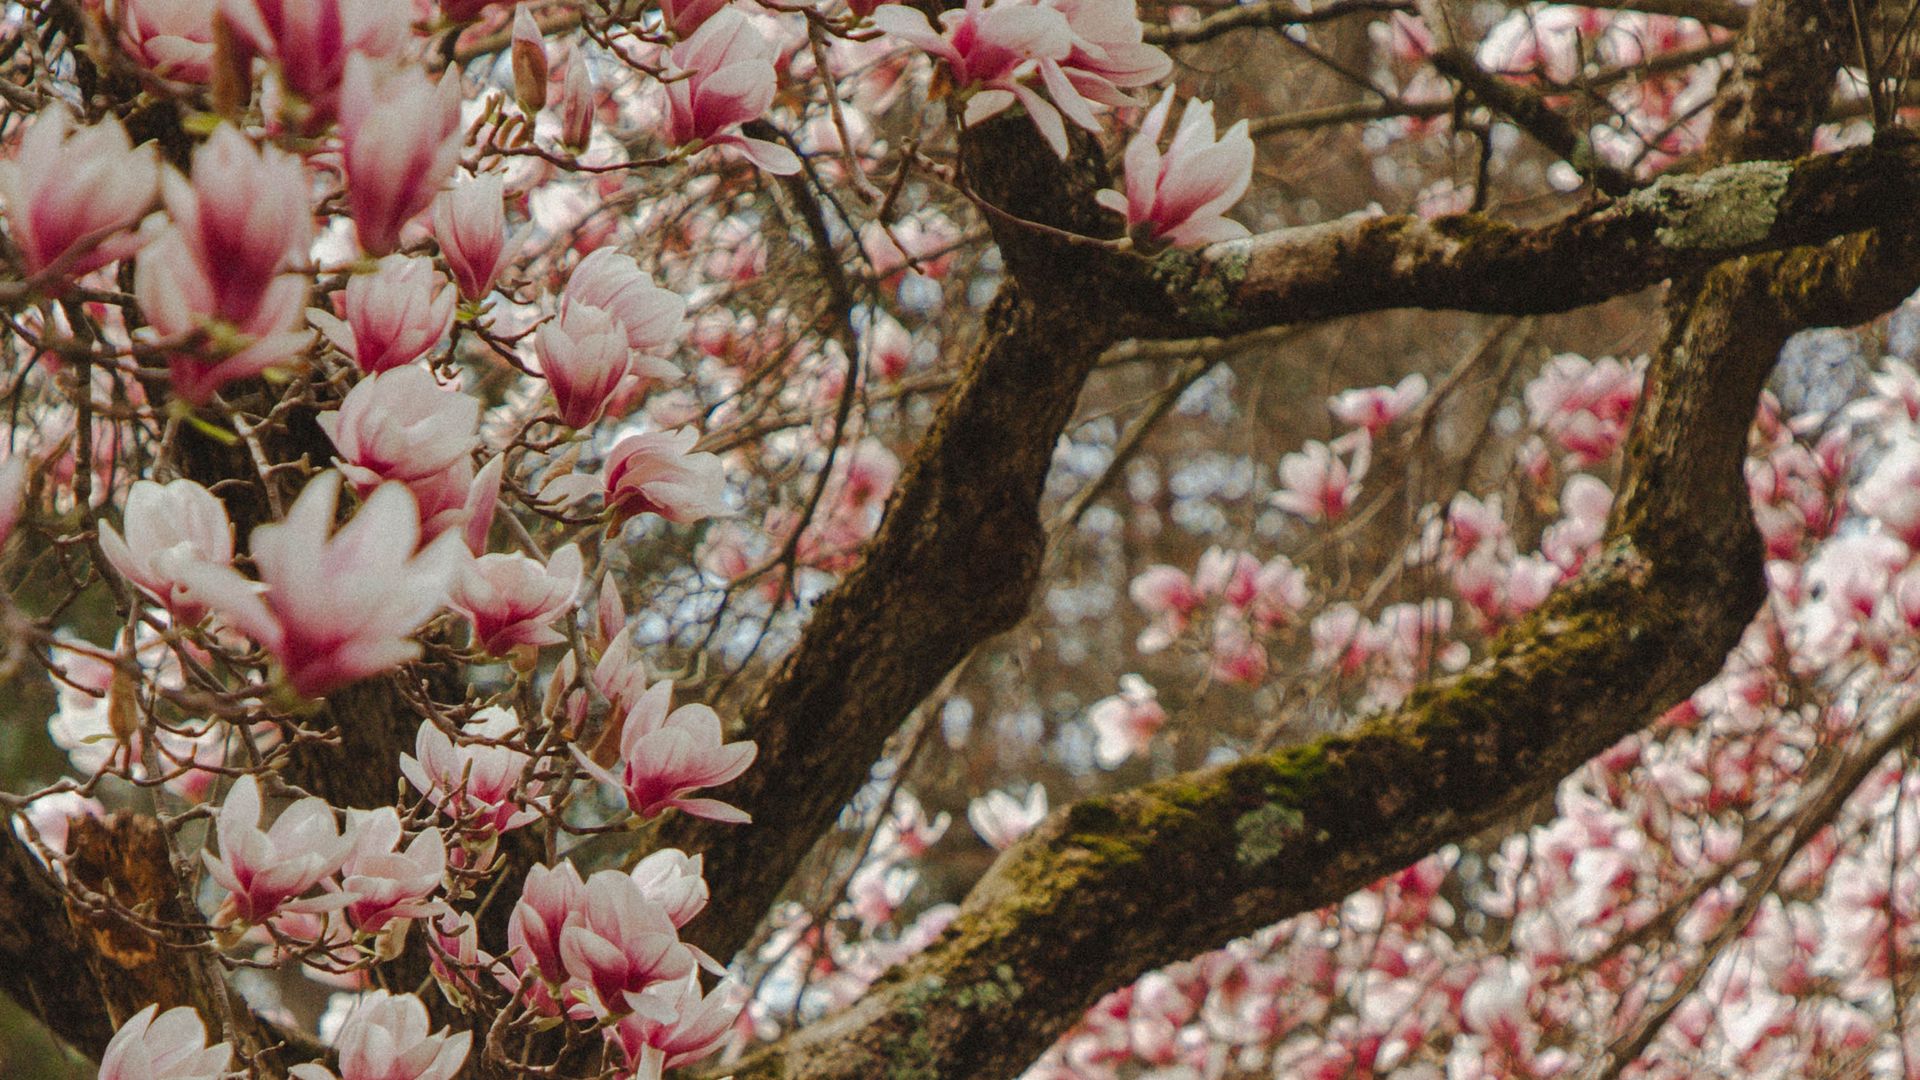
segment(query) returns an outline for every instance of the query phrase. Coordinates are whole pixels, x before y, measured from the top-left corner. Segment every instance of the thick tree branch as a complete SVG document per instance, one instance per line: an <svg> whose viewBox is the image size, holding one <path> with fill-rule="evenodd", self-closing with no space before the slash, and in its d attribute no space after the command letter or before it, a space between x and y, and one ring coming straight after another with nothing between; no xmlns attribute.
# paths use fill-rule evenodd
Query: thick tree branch
<svg viewBox="0 0 1920 1080"><path fill-rule="evenodd" d="M827 832L900 722L969 650L1023 618L1041 566L1045 540L1037 505L1057 438L1070 416L1082 385L1116 330L1107 313L1069 299L1093 256L1085 251L1058 253L1050 242L1016 229L999 237L1014 278L987 311L983 336L898 484L882 525L859 566L818 603L801 641L759 692L742 721L761 749L754 768L724 791L725 799L753 813L759 824L743 829L683 817L667 822L654 842L705 853L713 902L687 932L712 953L727 955L742 946L816 840ZM967 137L966 178L976 192L1033 220L1082 232L1112 226L1085 195L1108 182L1097 151L1089 145L1062 164L1021 117L975 128Z"/></svg>
<svg viewBox="0 0 1920 1080"><path fill-rule="evenodd" d="M941 941L891 974L848 1013L803 1031L735 1069L738 1077L791 1080L906 1075L962 1080L1014 1075L1103 994L1152 967L1186 957L1295 913L1313 910L1501 819L1713 676L1762 598L1761 546L1747 506L1740 466L1757 395L1786 336L1812 322L1858 322L1894 305L1920 282L1920 246L1911 235L1854 236L1825 247L1737 261L1710 273L1655 360L1629 452L1627 477L1607 547L1585 575L1497 642L1486 659L1351 732L1066 808L995 864Z"/></svg>
<svg viewBox="0 0 1920 1080"><path fill-rule="evenodd" d="M914 1075L966 1078L1005 1075L1021 1069L1102 994L1153 966L1190 955L1285 916L1321 907L1545 794L1566 774L1692 690L1717 670L1763 597L1760 542L1749 511L1741 465L1757 395L1786 337L1806 325L1858 322L1896 304L1920 282L1920 245L1910 224L1911 190L1887 229L1693 271L1676 287L1673 325L1648 374L1605 551L1579 580L1495 643L1484 661L1351 732L1064 809L994 866L941 941L888 976L847 1014L801 1032L750 1061L741 1076L796 1078ZM1727 251L1823 217L1801 162L1766 184L1758 224L1732 189L1765 174L1721 173L1662 197L1649 209L1681 212L1651 234L1658 248ZM1795 145L1786 130L1772 125L1751 136L1718 132L1734 154ZM1750 102L1749 115L1779 115L1769 87Z"/></svg>
<svg viewBox="0 0 1920 1080"><path fill-rule="evenodd" d="M1015 281L988 313L987 332L921 449L906 469L884 522L860 566L820 603L804 637L744 715L745 732L761 744L761 761L724 796L775 827L733 829L693 820L670 821L655 842L707 853L715 902L695 930L708 950L723 954L739 947L817 838L824 834L897 724L967 650L1018 621L1029 600L1041 537L1034 508L1057 435L1099 350L1120 335L1159 337L1225 333L1386 308L1410 306L1521 314L1567 310L1630 292L1739 254L1816 242L1910 215L1920 193L1920 143L1891 133L1874 147L1793 161L1734 165L1696 176L1671 176L1626 199L1534 229L1479 217L1347 219L1149 261L1084 246L1063 247L1043 234L1000 221L996 233ZM1105 182L1091 153L1059 163L1049 154L1020 152L1033 133L1014 119L969 132L965 177L977 192L1031 220L1089 235L1111 230L1085 195Z"/></svg>
<svg viewBox="0 0 1920 1080"><path fill-rule="evenodd" d="M66 917L63 892L15 835L11 820L0 831L0 959L0 988L44 1024L57 1037L89 1056L98 1056L116 1027L88 961L88 950Z"/></svg>
<svg viewBox="0 0 1920 1080"><path fill-rule="evenodd" d="M1920 142L1897 130L1885 132L1876 146L1795 160L1743 162L1696 175L1670 175L1624 199L1538 227L1517 226L1473 213L1429 220L1411 216L1354 217L1273 232L1208 248L1194 255L1163 255L1146 273L1158 277L1172 310L1146 311L1132 331L1149 337L1222 333L1401 307L1460 310L1494 314L1541 314L1567 311L1633 292L1733 256L1808 244L1909 217L1920 203Z"/></svg>

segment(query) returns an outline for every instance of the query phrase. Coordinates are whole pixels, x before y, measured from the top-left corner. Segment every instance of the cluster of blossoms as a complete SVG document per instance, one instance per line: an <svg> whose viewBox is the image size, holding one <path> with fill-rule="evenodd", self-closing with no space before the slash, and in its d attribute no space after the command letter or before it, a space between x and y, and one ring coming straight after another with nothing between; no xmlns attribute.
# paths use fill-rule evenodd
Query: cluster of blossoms
<svg viewBox="0 0 1920 1080"><path fill-rule="evenodd" d="M739 1006L732 990L704 994L675 929L699 907L678 903L671 922L657 905L674 890L705 892L697 861L647 861L619 894L600 873L540 911L569 960L526 980L528 952L493 959L474 949L473 905L501 866L499 836L562 812L564 744L594 722L607 729L605 764L579 759L643 818L675 810L736 823L746 816L697 792L738 778L754 760L754 743L724 740L720 716L702 704L671 709L672 683L648 684L616 600L584 644L571 629L588 574L601 575L602 545L567 542L546 550L522 529L496 527L526 506L557 519L584 509L613 534L634 517L686 525L729 512L722 458L696 449L696 428L634 417L657 389L681 382L686 303L616 247L583 244L559 288L545 289L517 261L529 231L509 229L509 211L538 182L476 137L461 71L432 75L410 5L331 0L296 3L121 1L88 10L159 87L206 87L220 116L185 160L133 142L114 116L83 124L58 103L31 117L0 174L0 214L29 295L53 300L36 325L70 334L82 309L57 307L124 275L127 311L87 310L145 381L108 382L128 405L261 454L279 454L287 410L300 410L305 459L264 474L266 504L246 506L194 468L126 481L118 432L95 415L99 462L65 465L94 479L101 554L133 601L134 618L112 649L72 639L53 649L62 692L49 731L93 791L111 776L215 804L203 862L207 929L222 948L303 969L348 993L330 1065L294 1065L298 1080L451 1080L477 1050L472 1032L433 1031L420 998L367 990L372 966L427 948L454 1001L491 970L495 997L534 1009L541 994L613 1041L635 1075L651 1076L711 1053ZM421 723L414 751L397 762L416 800L347 810L276 779L300 741L297 719L459 640L472 662L506 661L516 679L547 681L548 710L529 712L512 692ZM732 145L774 172L799 168L791 152L737 133L772 105L775 54L739 11L708 17L672 49L663 140L683 150ZM147 1010L126 1023L105 1053L103 1078L226 1076L232 1061L189 1009ZM51 865L63 856L72 815L105 816L108 804L67 789L32 800L14 828ZM18 448L0 466L0 542L42 494L33 466L59 463L46 449ZM497 429L499 388L459 363L462 336L527 375L529 413ZM584 46L560 70L561 145L585 152L594 123ZM546 45L522 18L521 64L544 68ZM208 707L207 687L225 678L240 708ZM265 387L287 405L230 413ZM532 423L561 436L535 447ZM523 906L543 899L535 876Z"/></svg>

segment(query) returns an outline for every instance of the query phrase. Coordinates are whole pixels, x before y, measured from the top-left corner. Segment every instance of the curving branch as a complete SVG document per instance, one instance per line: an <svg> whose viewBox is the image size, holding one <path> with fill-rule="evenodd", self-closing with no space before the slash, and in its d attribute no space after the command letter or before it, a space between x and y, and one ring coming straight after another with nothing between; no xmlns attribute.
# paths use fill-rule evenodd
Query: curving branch
<svg viewBox="0 0 1920 1080"><path fill-rule="evenodd" d="M743 829L680 816L663 824L653 843L704 852L713 901L687 933L710 952L727 956L741 947L817 839L826 834L902 720L974 646L1020 621L1038 578L1045 544L1037 507L1057 436L1069 419L1080 389L1114 334L1107 316L1073 296L1096 256L1085 250L1057 252L1049 242L1011 231L1000 242L1015 276L985 313L985 332L896 488L881 528L857 567L817 605L801 640L757 694L742 718L745 731L761 747L754 767L722 795L760 823ZM1108 182L1095 147L1088 144L1062 164L1019 117L982 125L969 134L968 180L984 196L1051 225L1086 232L1104 224L1090 198L1076 198Z"/></svg>
<svg viewBox="0 0 1920 1080"><path fill-rule="evenodd" d="M1390 306L1492 306L1495 311L1557 311L1677 274L1672 327L1649 372L1605 549L1580 578L1495 642L1485 660L1352 731L1064 809L996 863L939 942L889 975L847 1013L797 1033L745 1063L742 1078L995 1077L1023 1068L1101 995L1147 970L1328 902L1506 816L1714 675L1764 597L1760 541L1748 509L1741 463L1758 394L1786 337L1808 325L1859 322L1894 306L1920 283L1920 236L1910 224L1915 166L1912 141L1889 139L1865 158L1743 165L1668 181L1613 206L1538 230L1387 219L1275 234L1202 254L1192 279L1212 292L1169 290L1214 322L1243 327ZM1724 156L1799 152L1811 130L1763 120L1793 113L1792 96L1815 79L1802 75L1771 80L1714 134ZM1893 185L1880 232L1838 193L1855 180ZM1744 37L1742 54L1778 57L1792 35L1769 34L1779 10L1766 11ZM1312 289L1318 274L1356 290L1385 283L1358 299ZM1817 243L1826 244L1737 258L1746 250ZM1802 47L1796 66L1821 67L1825 59Z"/></svg>
<svg viewBox="0 0 1920 1080"><path fill-rule="evenodd" d="M1920 140L1890 132L1873 147L1785 162L1748 163L1660 181L1625 199L1533 229L1478 216L1361 218L1287 230L1155 260L1055 240L1004 221L995 226L1013 278L987 314L985 335L898 485L880 530L855 569L820 602L800 642L746 710L743 727L761 746L760 762L722 795L767 824L740 830L688 818L669 821L652 843L705 852L715 901L694 929L703 948L722 955L740 948L818 838L824 836L899 723L968 651L1023 617L1035 583L1043 537L1035 510L1053 445L1102 349L1123 337L1157 338L1229 333L1400 306L1521 314L1563 311L1635 291L1742 253L1813 243L1908 216L1920 195ZM1057 163L1017 118L969 132L967 167L977 192L1052 227L1096 235L1106 228L1086 195L1105 183L1092 154Z"/></svg>
<svg viewBox="0 0 1920 1080"><path fill-rule="evenodd" d="M1761 544L1747 508L1741 464L1757 396L1785 338L1806 324L1861 321L1895 305L1920 283L1920 235L1885 233L1851 237L1822 248L1735 261L1708 274L1655 359L1627 459L1627 476L1605 550L1581 578L1496 642L1486 659L1353 731L1065 808L1000 859L970 894L953 926L935 945L888 976L848 1012L802 1031L734 1069L741 1080L904 1076L967 1080L1016 1074L1105 993L1156 966L1185 958L1286 917L1326 905L1448 843L1460 841L1552 790L1568 773L1694 690L1716 672L1763 599Z"/></svg>

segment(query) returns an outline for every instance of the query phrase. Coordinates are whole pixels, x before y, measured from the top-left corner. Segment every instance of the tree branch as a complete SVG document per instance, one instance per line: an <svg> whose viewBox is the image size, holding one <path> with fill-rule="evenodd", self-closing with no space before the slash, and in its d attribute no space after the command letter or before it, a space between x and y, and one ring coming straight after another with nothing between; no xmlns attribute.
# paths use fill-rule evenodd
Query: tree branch
<svg viewBox="0 0 1920 1080"><path fill-rule="evenodd" d="M1896 304L1920 282L1920 245L1911 234L1852 236L1827 247L1737 261L1710 274L1655 360L1629 452L1626 481L1605 551L1581 578L1496 642L1487 658L1352 732L1068 807L1000 859L969 896L947 935L887 977L847 1013L804 1030L737 1067L740 1080L815 1080L893 1075L965 1080L1014 1075L1103 994L1151 968L1211 948L1289 915L1313 910L1503 818L1714 675L1763 598L1760 541L1749 514L1740 464L1759 391L1786 336L1808 323L1860 321Z"/></svg>
<svg viewBox="0 0 1920 1080"><path fill-rule="evenodd" d="M1870 147L1788 161L1742 162L1695 175L1669 175L1624 199L1538 227L1522 227L1473 213L1428 220L1408 215L1357 217L1266 233L1187 254L1164 255L1143 273L1159 280L1170 307L1144 311L1130 329L1145 336L1192 336L1406 307L1508 314L1541 314L1567 311L1633 292L1734 256L1815 243L1909 216L1920 199L1920 141L1895 128Z"/></svg>
<svg viewBox="0 0 1920 1080"><path fill-rule="evenodd" d="M986 311L985 333L901 479L861 563L818 603L802 638L742 716L745 733L761 747L755 766L721 794L761 822L743 829L680 816L664 823L653 843L704 852L713 901L687 933L708 951L725 956L741 947L817 839L826 834L897 726L968 651L1023 618L1041 567L1045 539L1037 505L1056 441L1104 347L1117 336L1109 313L1080 302L1079 285L1095 256L1087 248L1061 253L1048 241L1001 223L1000 243L1014 277ZM1097 148L1087 141L1066 162L1058 161L1023 118L1007 118L971 130L964 141L966 177L977 193L1030 219L1079 232L1111 227L1089 196L1108 181Z"/></svg>

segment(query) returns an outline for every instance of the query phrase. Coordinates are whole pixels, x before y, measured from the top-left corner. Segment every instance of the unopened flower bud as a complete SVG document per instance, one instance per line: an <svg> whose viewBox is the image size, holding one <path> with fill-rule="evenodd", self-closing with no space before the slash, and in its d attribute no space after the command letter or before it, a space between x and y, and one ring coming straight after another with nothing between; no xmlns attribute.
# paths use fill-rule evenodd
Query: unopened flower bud
<svg viewBox="0 0 1920 1080"><path fill-rule="evenodd" d="M511 58L516 100L523 111L530 116L539 112L546 103L549 66L540 29L526 5L516 7L513 27Z"/></svg>

